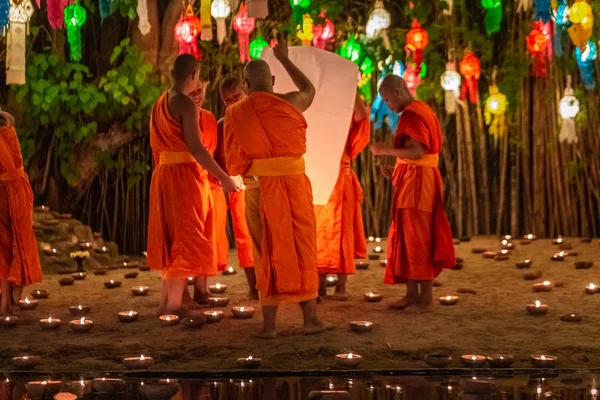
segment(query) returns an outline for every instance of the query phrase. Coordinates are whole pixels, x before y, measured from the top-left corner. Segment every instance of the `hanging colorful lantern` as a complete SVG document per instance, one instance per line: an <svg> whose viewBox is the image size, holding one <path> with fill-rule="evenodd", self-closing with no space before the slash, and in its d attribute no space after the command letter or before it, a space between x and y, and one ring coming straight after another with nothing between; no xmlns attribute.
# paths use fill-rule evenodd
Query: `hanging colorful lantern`
<svg viewBox="0 0 600 400"><path fill-rule="evenodd" d="M302 42L302 46L310 46L314 37L313 28L314 21L309 14L304 14L302 26L299 25L297 28L297 36Z"/></svg>
<svg viewBox="0 0 600 400"><path fill-rule="evenodd" d="M391 25L391 15L385 8L382 0L376 0L374 8L369 17L366 27L366 34L369 39L372 39L378 36L382 36L384 47L389 50L390 46L387 30Z"/></svg>
<svg viewBox="0 0 600 400"><path fill-rule="evenodd" d="M225 21L229 16L231 12L230 4L228 0L213 0L211 7L211 13L212 17L216 19L217 23L217 40L219 44L222 44L226 36L226 26Z"/></svg>
<svg viewBox="0 0 600 400"><path fill-rule="evenodd" d="M200 39L204 41L210 41L213 39L212 24L212 20L211 16L212 12L212 5L211 0L200 0L200 12L201 28Z"/></svg>
<svg viewBox="0 0 600 400"><path fill-rule="evenodd" d="M562 40L562 34L565 27L570 23L569 18L569 7L566 0L557 0L556 4L556 8L552 12L552 18L554 23L553 38L553 49L555 54L560 57L564 55L563 45Z"/></svg>
<svg viewBox="0 0 600 400"><path fill-rule="evenodd" d="M22 85L26 83L26 39L29 32L29 21L34 11L33 6L29 0L18 1L11 0L9 18L10 23L7 34L6 47L6 84L15 84Z"/></svg>
<svg viewBox="0 0 600 400"><path fill-rule="evenodd" d="M399 60L397 60L394 64L392 71L393 74L397 76L402 77L404 73L405 69L405 65Z"/></svg>
<svg viewBox="0 0 600 400"><path fill-rule="evenodd" d="M202 25L200 19L196 17L191 6L188 6L187 9L175 26L174 31L174 37L179 45L179 54L191 54L198 60L202 57L198 46L197 37L201 34Z"/></svg>
<svg viewBox="0 0 600 400"><path fill-rule="evenodd" d="M144 36L148 35L150 32L152 27L149 21L148 16L147 0L138 0L136 8L136 12L138 16L138 28L141 34Z"/></svg>
<svg viewBox="0 0 600 400"><path fill-rule="evenodd" d="M406 46L407 56L412 53L412 57L413 61L417 66L417 72L421 71L420 70L423 57L423 51L429 43L428 35L427 31L420 26L420 25L417 19L413 20L411 31L410 29L406 36Z"/></svg>
<svg viewBox="0 0 600 400"><path fill-rule="evenodd" d="M485 104L485 109L484 113L486 125L489 125L488 133L496 137L502 137L506 132L505 112L507 111L508 103L506 96L500 92L497 86L494 84L489 87L489 96Z"/></svg>
<svg viewBox="0 0 600 400"><path fill-rule="evenodd" d="M370 57L366 56L360 66L360 71L364 74L371 74L375 71L375 67L373 61Z"/></svg>
<svg viewBox="0 0 600 400"><path fill-rule="evenodd" d="M99 0L99 12L101 19L102 20L103 20L109 16L111 11L111 0Z"/></svg>
<svg viewBox="0 0 600 400"><path fill-rule="evenodd" d="M485 25L486 33L489 35L499 32L502 19L503 11L503 6L501 0L481 0L481 4L485 11Z"/></svg>
<svg viewBox="0 0 600 400"><path fill-rule="evenodd" d="M11 6L10 4L10 0L0 0L0 31L4 31L5 27L9 24L9 11Z"/></svg>
<svg viewBox="0 0 600 400"><path fill-rule="evenodd" d="M531 31L527 38L527 48L531 55L532 60L531 75L535 77L546 77L546 58L545 56L547 48L547 35L541 31L542 23L538 21L534 23Z"/></svg>
<svg viewBox="0 0 600 400"><path fill-rule="evenodd" d="M87 11L76 1L75 3L68 6L64 9L64 17L67 33L67 38L70 49L70 59L73 61L80 61L82 57L82 47L81 28L87 20Z"/></svg>
<svg viewBox="0 0 600 400"><path fill-rule="evenodd" d="M577 47L575 51L575 56L580 73L582 79L587 90L595 90L596 86L594 68L594 62L597 57L597 49L596 44L591 41L589 41L584 48L583 52L580 47Z"/></svg>
<svg viewBox="0 0 600 400"><path fill-rule="evenodd" d="M248 13L250 17L262 19L266 18L269 14L268 4L268 0L247 0Z"/></svg>
<svg viewBox="0 0 600 400"><path fill-rule="evenodd" d="M568 30L569 35L574 44L578 47L583 49L591 37L593 29L593 23L594 19L592 9L586 0L577 0L571 7L569 11L569 20L573 24Z"/></svg>
<svg viewBox="0 0 600 400"><path fill-rule="evenodd" d="M362 47L360 43L356 42L354 35L350 35L350 37L347 41L343 42L339 50L339 54L343 57L350 60L359 66L363 58L363 51Z"/></svg>
<svg viewBox="0 0 600 400"><path fill-rule="evenodd" d="M473 104L477 103L478 93L477 86L481 71L480 61L473 53L470 49L466 49L464 56L459 65L460 72L464 79L466 84L462 86L460 99L464 101L469 94L469 101Z"/></svg>
<svg viewBox="0 0 600 400"><path fill-rule="evenodd" d="M559 113L562 119L561 128L559 136L559 142L566 142L569 144L577 143L578 141L574 119L579 112L580 108L578 99L574 96L574 92L571 85L571 76L567 75L567 84L562 98L559 103Z"/></svg>
<svg viewBox="0 0 600 400"><path fill-rule="evenodd" d="M311 0L290 0L292 8L292 21L297 24L301 23L303 15L308 12L311 5Z"/></svg>
<svg viewBox="0 0 600 400"><path fill-rule="evenodd" d="M261 57L262 53L265 48L269 47L269 43L259 34L255 39L250 42L249 47L249 53L251 58L254 59L258 59Z"/></svg>
<svg viewBox="0 0 600 400"><path fill-rule="evenodd" d="M540 20L544 23L549 22L551 18L551 7L550 0L535 0L535 6L534 21L540 21Z"/></svg>
<svg viewBox="0 0 600 400"><path fill-rule="evenodd" d="M547 58L551 60L553 57L553 48L552 41L553 37L552 22L550 21L545 23L541 24L540 28L541 32L545 35L546 39L546 52Z"/></svg>
<svg viewBox="0 0 600 400"><path fill-rule="evenodd" d="M241 2L238 13L234 19L234 28L238 34L238 38L240 61L243 63L251 60L249 53L249 42L250 34L254 31L256 24L255 18L248 16L246 4Z"/></svg>
<svg viewBox="0 0 600 400"><path fill-rule="evenodd" d="M419 72L411 65L406 68L403 75L403 78L411 94L416 97L416 91L421 82L421 78L419 76Z"/></svg>
<svg viewBox="0 0 600 400"><path fill-rule="evenodd" d="M448 114L454 114L456 110L456 101L458 97L460 92L461 82L461 78L460 74L456 70L456 64L453 62L448 62L446 67L446 71L442 74L441 79L441 85L445 92L445 109Z"/></svg>
<svg viewBox="0 0 600 400"><path fill-rule="evenodd" d="M313 27L313 32L314 36L313 41L313 46L318 48L325 49L328 41L334 37L335 33L335 27L333 23L326 17L324 12L320 15L324 20L324 25L319 24Z"/></svg>
<svg viewBox="0 0 600 400"><path fill-rule="evenodd" d="M51 27L55 29L62 29L65 25L65 21L64 12L65 8L69 5L69 0L46 0L47 15L48 21ZM5 0L0 0L0 2L3 1ZM38 7L39 5L39 0L38 1Z"/></svg>

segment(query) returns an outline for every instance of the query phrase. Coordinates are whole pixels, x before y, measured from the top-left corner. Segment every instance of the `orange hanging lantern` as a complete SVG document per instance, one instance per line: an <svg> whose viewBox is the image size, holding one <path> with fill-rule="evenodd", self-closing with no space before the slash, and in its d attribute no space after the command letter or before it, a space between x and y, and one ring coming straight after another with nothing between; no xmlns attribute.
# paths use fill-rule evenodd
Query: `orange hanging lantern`
<svg viewBox="0 0 600 400"><path fill-rule="evenodd" d="M238 40L240 60L243 63L251 60L249 53L250 34L254 31L256 25L256 21L254 17L249 17L246 4L245 3L241 3L238 13L234 19L234 28L238 35Z"/></svg>
<svg viewBox="0 0 600 400"><path fill-rule="evenodd" d="M531 31L527 38L527 48L531 55L532 59L531 75L535 77L546 77L546 53L548 42L546 34L543 31L543 24L540 22L535 22Z"/></svg>
<svg viewBox="0 0 600 400"><path fill-rule="evenodd" d="M412 65L408 65L403 74L403 78L411 94L416 97L416 90L418 86L419 86L421 82L421 78L419 76L419 72Z"/></svg>
<svg viewBox="0 0 600 400"><path fill-rule="evenodd" d="M476 104L478 95L477 90L477 86L481 71L480 61L470 49L466 49L464 56L459 65L460 72L463 76L466 84L462 85L460 100L465 100L468 93L469 97L469 101L473 104Z"/></svg>
<svg viewBox="0 0 600 400"><path fill-rule="evenodd" d="M174 31L174 37L179 46L179 54L192 54L196 59L200 60L201 56L197 38L201 34L202 26L200 18L196 17L191 6L188 6L186 11L179 20L175 26Z"/></svg>
<svg viewBox="0 0 600 400"><path fill-rule="evenodd" d="M420 72L421 65L423 57L423 51L429 43L428 32L420 26L419 22L415 19L412 23L412 27L411 30L407 32L406 39L406 47L407 55L410 55L412 52L413 62L417 65L416 71Z"/></svg>

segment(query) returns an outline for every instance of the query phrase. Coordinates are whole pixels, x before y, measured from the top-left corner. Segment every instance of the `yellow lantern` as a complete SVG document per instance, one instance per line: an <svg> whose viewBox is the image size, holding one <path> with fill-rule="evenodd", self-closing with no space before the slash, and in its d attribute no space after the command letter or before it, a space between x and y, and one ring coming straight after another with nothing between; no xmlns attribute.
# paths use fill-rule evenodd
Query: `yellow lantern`
<svg viewBox="0 0 600 400"><path fill-rule="evenodd" d="M486 125L489 125L488 133L497 137L502 137L506 132L505 114L507 110L508 104L506 96L500 92L497 86L494 84L489 87L489 95L485 105L485 119Z"/></svg>
<svg viewBox="0 0 600 400"><path fill-rule="evenodd" d="M569 14L569 20L573 24L568 30L569 35L574 44L579 48L583 49L592 36L594 18L591 6L587 2L586 0L578 0L570 7Z"/></svg>
<svg viewBox="0 0 600 400"><path fill-rule="evenodd" d="M311 46L312 41L314 37L313 28L314 21L309 14L304 14L303 20L302 27L298 26L297 36L302 42L302 46Z"/></svg>

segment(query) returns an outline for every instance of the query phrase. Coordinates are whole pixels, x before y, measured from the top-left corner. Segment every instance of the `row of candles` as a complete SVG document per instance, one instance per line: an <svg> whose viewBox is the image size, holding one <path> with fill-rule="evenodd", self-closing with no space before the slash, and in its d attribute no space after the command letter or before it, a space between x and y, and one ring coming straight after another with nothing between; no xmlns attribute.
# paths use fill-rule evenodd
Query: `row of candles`
<svg viewBox="0 0 600 400"><path fill-rule="evenodd" d="M488 364L493 368L510 368L514 362L514 358L512 355L504 354L498 354L487 356L468 354L470 355L462 355L460 359L462 365L468 368L481 368ZM530 360L531 364L537 368L555 368L557 361L557 357L546 355L531 355ZM437 368L443 368L449 365L452 359L452 357L446 354L427 354L425 358L426 363L432 367Z"/></svg>

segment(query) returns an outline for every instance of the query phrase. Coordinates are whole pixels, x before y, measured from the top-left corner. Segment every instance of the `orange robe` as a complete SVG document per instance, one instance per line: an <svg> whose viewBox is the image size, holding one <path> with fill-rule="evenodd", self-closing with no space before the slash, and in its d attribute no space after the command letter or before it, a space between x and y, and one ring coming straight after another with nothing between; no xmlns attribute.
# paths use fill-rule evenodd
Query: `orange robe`
<svg viewBox="0 0 600 400"><path fill-rule="evenodd" d="M199 165L190 153L184 140L181 124L171 116L167 103L167 93L164 93L157 101L153 108L150 123L150 141L155 164L150 191L150 207L148 229L147 261L150 268L162 270L163 279L184 279L188 277L213 276L217 274L214 246L214 226L212 210L212 198L207 171Z"/></svg>
<svg viewBox="0 0 600 400"><path fill-rule="evenodd" d="M438 155L442 150L443 138L439 122L433 110L424 102L415 100L402 112L394 140L395 148L402 148L408 137L425 145L426 155L422 160L412 160L397 159L393 177L394 191L392 208L392 221L388 238L387 264L384 282L389 284L404 283L408 280L432 280L441 273L443 268L451 268L456 264L452 234L449 222L445 213L442 197L442 179L438 166Z"/></svg>
<svg viewBox="0 0 600 400"><path fill-rule="evenodd" d="M20 146L16 131L13 127L1 126L0 131L0 280L7 280L21 287L42 281L42 275L36 239L32 226L33 200L33 194L27 175L24 171Z"/></svg>
<svg viewBox="0 0 600 400"><path fill-rule="evenodd" d="M360 204L363 198L361 186L351 166L351 161L368 145L370 137L370 123L368 118L356 124L353 120L349 133L345 149L341 159L339 176L327 205L315 207L317 218L317 263L319 274L356 274L354 259L363 259L367 257L367 250L361 208Z"/></svg>
<svg viewBox="0 0 600 400"><path fill-rule="evenodd" d="M227 167L230 174L244 176L246 184L246 216L255 251L255 267L260 300L263 305L274 306L283 303L297 303L317 298L318 278L316 264L316 223L313 205L311 184L304 172L304 161L302 157L306 151L306 122L302 114L291 104L277 96L263 92L257 92L227 109L224 133Z"/></svg>

